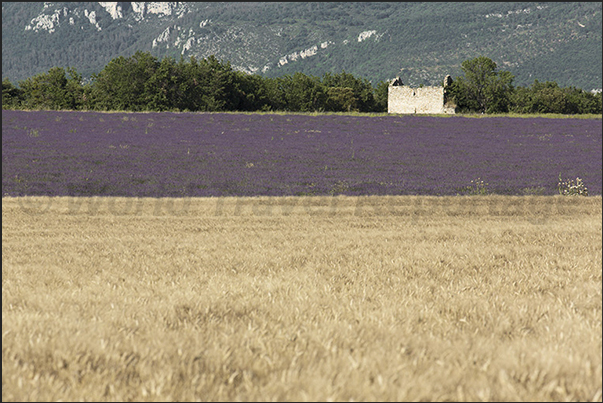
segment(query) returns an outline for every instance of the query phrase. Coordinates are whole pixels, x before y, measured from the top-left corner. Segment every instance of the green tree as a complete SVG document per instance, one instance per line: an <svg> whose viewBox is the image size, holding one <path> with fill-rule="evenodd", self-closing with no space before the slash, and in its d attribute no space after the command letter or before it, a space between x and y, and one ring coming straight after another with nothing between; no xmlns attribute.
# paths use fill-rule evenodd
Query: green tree
<svg viewBox="0 0 603 403"><path fill-rule="evenodd" d="M559 88L556 82L540 82L536 79L530 87L520 87L516 89L512 99L513 99L512 111L520 113L564 113L567 105L567 100L565 95L561 88Z"/></svg>
<svg viewBox="0 0 603 403"><path fill-rule="evenodd" d="M237 74L232 68L229 62L222 62L212 55L205 59L199 60L192 56L187 63L182 58L177 67L178 78L176 89L179 109L194 111L220 111L235 110L239 105L243 96L237 85Z"/></svg>
<svg viewBox="0 0 603 403"><path fill-rule="evenodd" d="M149 53L137 51L134 55L128 58L121 56L111 60L99 74L93 76L93 88L92 92L96 108L104 110L118 110L141 111L147 110L154 100L159 103L158 94L159 90L152 79L159 65L157 59Z"/></svg>
<svg viewBox="0 0 603 403"><path fill-rule="evenodd" d="M149 79L149 87L155 88L149 95L149 103L146 108L149 110L161 111L166 110L179 110L181 95L178 90L179 81L183 80L175 59L171 57L164 57L156 67L153 74Z"/></svg>
<svg viewBox="0 0 603 403"><path fill-rule="evenodd" d="M482 56L465 61L460 65L465 76L456 78L448 90L448 92L460 110L469 111L475 111L486 113L507 112L509 107L511 93L513 92L513 88L512 84L514 77L511 73L506 71L498 72L496 63L487 57Z"/></svg>
<svg viewBox="0 0 603 403"><path fill-rule="evenodd" d="M267 78L264 80L264 84L268 101L268 110L281 111L286 110L287 106L287 102L285 97L285 93L286 89L284 83L284 76L280 76L282 77Z"/></svg>
<svg viewBox="0 0 603 403"><path fill-rule="evenodd" d="M209 71L203 61L199 61L194 57L190 57L187 63L182 57L177 65L176 70L179 78L174 89L175 93L176 107L181 110L200 111L208 111L207 98L208 100L207 90L209 79Z"/></svg>
<svg viewBox="0 0 603 403"><path fill-rule="evenodd" d="M68 68L69 78L66 75L65 69L60 67L53 67L46 73L42 73L24 80L19 83L23 96L23 105L28 108L41 109L64 110L74 110L81 108L84 98L84 89L82 83L82 78L74 68Z"/></svg>
<svg viewBox="0 0 603 403"><path fill-rule="evenodd" d="M375 101L374 112L388 112L388 95L389 81L385 80L381 80L383 81L378 82L374 90L374 97Z"/></svg>
<svg viewBox="0 0 603 403"><path fill-rule="evenodd" d="M253 111L262 110L266 111L271 109L269 101L268 92L266 84L266 79L256 74L249 74L237 71L235 73L235 90L237 94L238 104L235 109L243 111Z"/></svg>
<svg viewBox="0 0 603 403"><path fill-rule="evenodd" d="M597 95L575 87L567 87L563 89L567 99L566 114L602 114L601 101L601 93Z"/></svg>
<svg viewBox="0 0 603 403"><path fill-rule="evenodd" d="M358 112L358 100L354 94L353 88L347 87L329 87L327 90L327 98L325 104L325 110L330 111L348 111L346 112L354 111Z"/></svg>
<svg viewBox="0 0 603 403"><path fill-rule="evenodd" d="M489 84L486 88L485 92L486 96L485 101L486 113L505 113L509 112L510 98L514 88L512 84L514 77L509 71L499 71L496 77L491 79Z"/></svg>
<svg viewBox="0 0 603 403"><path fill-rule="evenodd" d="M328 72L324 74L321 81L323 86L328 89L335 88L346 88L351 89L353 97L344 106L344 110L348 110L351 104L352 110L363 112L373 111L375 107L374 91L372 86L368 80L356 77L349 73L346 73L344 69L341 73L335 74ZM334 90L330 93L341 99L337 100L334 99L328 102L331 106L341 105L342 94L347 91Z"/></svg>
<svg viewBox="0 0 603 403"><path fill-rule="evenodd" d="M231 111L235 110L240 101L240 94L237 90L235 81L236 81L235 73L229 61L224 62L217 59L215 56L212 55L203 61L209 71L208 94L207 100L210 110L221 111Z"/></svg>
<svg viewBox="0 0 603 403"><path fill-rule="evenodd" d="M268 89L269 102L273 110L282 110L294 112L303 112L324 111L326 96L323 85L321 83L319 78L314 76L310 76L297 72L292 75L284 75L271 80L268 83L267 89Z"/></svg>
<svg viewBox="0 0 603 403"><path fill-rule="evenodd" d="M23 100L23 95L22 90L16 87L12 84L8 78L4 78L2 82L2 109L10 109L19 108Z"/></svg>
<svg viewBox="0 0 603 403"><path fill-rule="evenodd" d="M517 87L512 97L512 103L511 110L518 113L545 113L574 114L601 113L601 97L574 87L560 88L556 82L549 81L543 82L535 80L533 84L527 87Z"/></svg>

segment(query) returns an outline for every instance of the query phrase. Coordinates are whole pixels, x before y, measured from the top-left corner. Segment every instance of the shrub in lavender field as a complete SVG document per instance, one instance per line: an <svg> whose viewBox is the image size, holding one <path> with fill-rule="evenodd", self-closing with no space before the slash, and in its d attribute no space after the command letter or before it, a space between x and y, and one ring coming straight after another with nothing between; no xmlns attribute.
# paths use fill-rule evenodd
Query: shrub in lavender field
<svg viewBox="0 0 603 403"><path fill-rule="evenodd" d="M569 179L564 181L559 173L559 179L558 186L559 194L563 195L580 196L588 196L588 189L584 184L581 178L577 177L575 181Z"/></svg>
<svg viewBox="0 0 603 403"><path fill-rule="evenodd" d="M485 182L478 177L477 179L473 180L470 181L471 185L469 185L463 188L463 194L470 195L487 195L489 192L487 186L489 186L489 184Z"/></svg>

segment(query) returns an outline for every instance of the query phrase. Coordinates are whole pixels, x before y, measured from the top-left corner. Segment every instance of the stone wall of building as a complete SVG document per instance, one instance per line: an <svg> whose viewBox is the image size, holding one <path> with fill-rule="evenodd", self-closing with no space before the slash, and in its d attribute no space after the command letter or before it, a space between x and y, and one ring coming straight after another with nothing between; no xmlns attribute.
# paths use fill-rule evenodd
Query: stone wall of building
<svg viewBox="0 0 603 403"><path fill-rule="evenodd" d="M454 107L445 105L445 88L436 86L413 88L401 84L401 81L397 77L388 88L388 113L413 114L436 114L455 113ZM449 82L449 76L447 76L445 81Z"/></svg>

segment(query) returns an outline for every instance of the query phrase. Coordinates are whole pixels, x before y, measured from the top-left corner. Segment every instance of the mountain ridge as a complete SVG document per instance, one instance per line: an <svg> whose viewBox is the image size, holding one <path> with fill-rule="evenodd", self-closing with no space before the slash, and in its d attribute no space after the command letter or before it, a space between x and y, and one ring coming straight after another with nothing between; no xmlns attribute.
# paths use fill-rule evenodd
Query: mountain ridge
<svg viewBox="0 0 603 403"><path fill-rule="evenodd" d="M529 85L536 79L589 90L601 88L602 45L601 34L601 3L553 3L523 2L493 3L342 3L206 2L202 3L172 2L24 3L2 2L3 77L16 82L55 67L75 67L84 77L100 72L109 61L118 56L129 56L138 50L147 51L158 57L204 58L213 55L232 64L235 69L271 77L300 72L319 76L326 72L348 72L376 83L399 76L410 85L432 85L441 81L446 74L461 75L460 65L465 60L484 55L495 61L500 69L515 74L515 85Z"/></svg>

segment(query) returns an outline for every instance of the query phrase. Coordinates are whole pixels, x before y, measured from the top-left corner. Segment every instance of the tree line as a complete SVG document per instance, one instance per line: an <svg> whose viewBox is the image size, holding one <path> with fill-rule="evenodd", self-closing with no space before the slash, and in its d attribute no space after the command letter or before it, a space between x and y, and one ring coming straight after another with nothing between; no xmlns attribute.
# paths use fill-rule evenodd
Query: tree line
<svg viewBox="0 0 603 403"><path fill-rule="evenodd" d="M296 73L270 78L235 70L228 61L221 61L213 56L203 59L165 57L159 60L149 53L139 51L127 58L120 56L111 60L100 73L93 75L86 83L75 68L52 67L47 73L42 73L21 81L15 86L7 78L2 81L2 109L98 110L103 111L203 111L209 112L232 111L341 112L386 112L389 81L381 81L374 85L366 79L356 77L344 71L340 73L324 73L322 77ZM446 91L446 101L456 107L458 112L504 113L508 112L523 113L598 114L602 111L601 93L595 94L573 87L561 88L554 82L536 82L526 87L514 87L512 73L498 70L495 62L484 56L462 62L463 77L456 77Z"/></svg>
<svg viewBox="0 0 603 403"><path fill-rule="evenodd" d="M535 80L533 84L525 87L513 87L514 76L509 71L499 71L495 62L485 56L482 56L465 61L460 65L465 77L457 77L446 91L448 100L454 104L459 112L503 113L536 114L550 113L567 114L602 114L602 99L601 92L593 93L574 87L560 88L556 82Z"/></svg>

